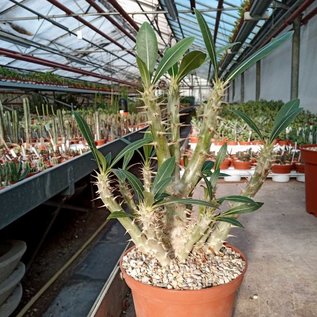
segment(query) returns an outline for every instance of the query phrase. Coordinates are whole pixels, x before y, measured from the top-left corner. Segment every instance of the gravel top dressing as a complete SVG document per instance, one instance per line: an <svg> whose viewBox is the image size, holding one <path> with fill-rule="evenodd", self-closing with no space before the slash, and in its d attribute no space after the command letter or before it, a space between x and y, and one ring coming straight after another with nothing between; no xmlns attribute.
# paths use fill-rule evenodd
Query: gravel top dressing
<svg viewBox="0 0 317 317"><path fill-rule="evenodd" d="M145 284L169 289L182 290L196 290L228 283L240 275L244 269L245 265L245 261L233 250L227 247L223 247L217 255L196 252L190 255L186 261L181 263L179 261L173 260L167 267L162 267L158 261L154 258L144 254L134 248L127 254L123 258L122 265L128 275Z"/></svg>

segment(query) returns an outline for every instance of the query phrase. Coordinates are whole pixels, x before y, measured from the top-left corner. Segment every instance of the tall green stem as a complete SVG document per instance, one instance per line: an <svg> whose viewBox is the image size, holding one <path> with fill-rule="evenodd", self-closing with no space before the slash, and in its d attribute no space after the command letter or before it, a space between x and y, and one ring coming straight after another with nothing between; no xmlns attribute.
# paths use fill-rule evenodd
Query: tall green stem
<svg viewBox="0 0 317 317"><path fill-rule="evenodd" d="M176 79L172 76L169 91L167 107L168 112L170 115L170 119L169 117L171 128L171 144L172 142L171 151L173 156L174 154L176 164L175 169L175 173L174 173L176 183L180 178L180 170L179 166L180 158L180 128L179 107L180 107L179 103L180 101L179 84Z"/></svg>
<svg viewBox="0 0 317 317"><path fill-rule="evenodd" d="M154 93L154 86L149 87L145 87L143 94L143 99L145 106L146 112L147 110L148 121L151 122L151 130L154 142L154 144L159 165L161 165L164 161L170 157L170 153L168 143L164 125L163 127L162 116L160 106Z"/></svg>

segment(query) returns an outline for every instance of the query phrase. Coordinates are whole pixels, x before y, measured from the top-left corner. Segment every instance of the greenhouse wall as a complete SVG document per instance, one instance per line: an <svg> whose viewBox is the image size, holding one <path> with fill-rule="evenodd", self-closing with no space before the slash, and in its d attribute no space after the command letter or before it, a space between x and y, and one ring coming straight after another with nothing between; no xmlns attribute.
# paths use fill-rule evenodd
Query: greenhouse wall
<svg viewBox="0 0 317 317"><path fill-rule="evenodd" d="M312 19L311 19L307 25L302 26L301 31L301 39L300 62L299 85L299 97L301 101L302 106L306 109L311 111L317 114L317 97L316 80L314 79L317 73L317 15Z"/></svg>
<svg viewBox="0 0 317 317"><path fill-rule="evenodd" d="M291 98L291 70L292 48L292 41L290 40L275 50L272 54L261 61L261 80L260 99L269 100L281 100L287 103ZM299 97L301 102L301 106L305 109L317 113L317 94L316 83L312 78L317 72L317 18L313 17L307 24L301 27L300 50L299 81ZM244 101L255 100L256 96L256 66L254 66L244 73L244 84L245 88L244 97ZM240 90L240 82L240 77L235 84L235 94L233 99L231 87L229 102L240 102L241 97ZM311 6L308 11L312 9Z"/></svg>
<svg viewBox="0 0 317 317"><path fill-rule="evenodd" d="M244 101L253 100L255 100L256 96L255 97L256 91L256 65L252 66L247 72L245 72L244 78L245 88Z"/></svg>

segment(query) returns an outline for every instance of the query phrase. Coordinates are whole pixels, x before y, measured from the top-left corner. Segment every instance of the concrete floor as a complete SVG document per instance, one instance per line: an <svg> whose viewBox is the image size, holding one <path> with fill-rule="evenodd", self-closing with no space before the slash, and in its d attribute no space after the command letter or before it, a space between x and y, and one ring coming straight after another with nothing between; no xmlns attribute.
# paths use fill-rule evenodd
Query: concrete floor
<svg viewBox="0 0 317 317"><path fill-rule="evenodd" d="M255 199L264 202L264 206L258 211L252 214L242 216L240 219L245 228L233 230L234 237L228 241L242 250L248 258L248 269L237 299L234 317L317 317L317 268L315 269L317 262L317 218L305 212L305 184L293 180L287 183L275 183L268 180ZM218 186L218 195L229 193L238 193L243 184L239 183L223 183ZM135 317L132 304L123 316L128 317Z"/></svg>

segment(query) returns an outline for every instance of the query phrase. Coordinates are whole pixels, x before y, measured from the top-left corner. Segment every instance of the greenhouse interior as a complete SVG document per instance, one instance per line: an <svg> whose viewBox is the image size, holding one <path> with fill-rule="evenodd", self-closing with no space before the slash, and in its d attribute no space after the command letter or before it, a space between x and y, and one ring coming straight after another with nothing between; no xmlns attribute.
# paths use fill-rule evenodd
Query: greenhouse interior
<svg viewBox="0 0 317 317"><path fill-rule="evenodd" d="M313 273L317 257L317 92L316 85L317 61L317 0L8 0L0 2L0 317L39 317L317 317L317 274Z"/></svg>

